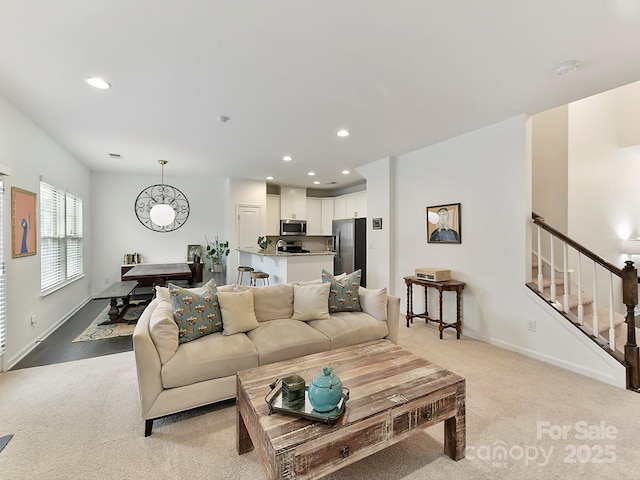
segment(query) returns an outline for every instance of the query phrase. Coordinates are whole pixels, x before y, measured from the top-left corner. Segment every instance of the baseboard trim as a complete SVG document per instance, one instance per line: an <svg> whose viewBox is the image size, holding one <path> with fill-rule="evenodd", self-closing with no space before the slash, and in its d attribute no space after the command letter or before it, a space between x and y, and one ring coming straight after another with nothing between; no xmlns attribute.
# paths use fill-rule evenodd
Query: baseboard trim
<svg viewBox="0 0 640 480"><path fill-rule="evenodd" d="M92 300L91 296L87 298L46 330L31 343L11 358L8 359L7 370L11 369L37 347L37 345L43 341L74 315L82 308Z"/></svg>

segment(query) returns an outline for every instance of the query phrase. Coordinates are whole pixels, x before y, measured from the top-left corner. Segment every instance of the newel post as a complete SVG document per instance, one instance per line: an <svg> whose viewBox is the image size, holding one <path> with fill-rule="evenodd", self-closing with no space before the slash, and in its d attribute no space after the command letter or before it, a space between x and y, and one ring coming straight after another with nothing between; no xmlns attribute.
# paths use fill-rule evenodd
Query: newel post
<svg viewBox="0 0 640 480"><path fill-rule="evenodd" d="M627 365L627 388L633 390L640 390L640 353L638 345L636 343L635 318L634 314L635 308L638 302L638 282L637 271L632 261L626 261L624 269L622 270L623 290L623 302L626 306L627 310L626 320L627 326L627 342L625 345L625 361Z"/></svg>

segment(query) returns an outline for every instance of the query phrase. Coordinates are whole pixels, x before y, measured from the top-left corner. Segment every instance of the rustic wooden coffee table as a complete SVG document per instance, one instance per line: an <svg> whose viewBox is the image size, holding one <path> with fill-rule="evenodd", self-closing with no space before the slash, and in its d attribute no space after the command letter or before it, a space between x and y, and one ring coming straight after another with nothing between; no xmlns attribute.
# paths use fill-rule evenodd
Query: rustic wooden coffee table
<svg viewBox="0 0 640 480"><path fill-rule="evenodd" d="M241 371L237 375L237 452L242 455L255 447L268 479L302 479L317 478L328 474L402 440L439 422L444 422L444 452L455 461L464 458L465 444L465 379L405 350L386 340L380 340ZM323 365L335 365L334 372L349 390L350 396L344 413L332 427L320 422L277 413L270 415L265 398L275 380L295 373L304 378L307 384L322 371Z"/></svg>

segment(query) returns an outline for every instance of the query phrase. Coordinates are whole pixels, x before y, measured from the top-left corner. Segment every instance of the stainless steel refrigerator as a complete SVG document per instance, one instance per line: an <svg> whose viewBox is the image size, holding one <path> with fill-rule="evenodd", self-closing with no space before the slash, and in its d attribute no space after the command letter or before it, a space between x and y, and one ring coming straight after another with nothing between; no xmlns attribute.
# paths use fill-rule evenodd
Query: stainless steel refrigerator
<svg viewBox="0 0 640 480"><path fill-rule="evenodd" d="M366 218L351 218L353 219L333 220L333 227L334 249L336 253L334 260L334 274L351 273L359 269L362 270L361 285L366 288Z"/></svg>

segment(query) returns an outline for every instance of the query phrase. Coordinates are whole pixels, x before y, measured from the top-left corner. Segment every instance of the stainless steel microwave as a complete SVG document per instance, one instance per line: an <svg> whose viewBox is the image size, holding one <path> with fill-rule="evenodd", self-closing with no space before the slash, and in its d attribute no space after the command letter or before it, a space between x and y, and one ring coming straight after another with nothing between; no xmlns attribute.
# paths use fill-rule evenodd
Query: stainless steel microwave
<svg viewBox="0 0 640 480"><path fill-rule="evenodd" d="M307 231L307 224L306 220L296 220L291 219L287 220L280 220L280 235L284 236L287 235L292 235L302 236L306 235Z"/></svg>

